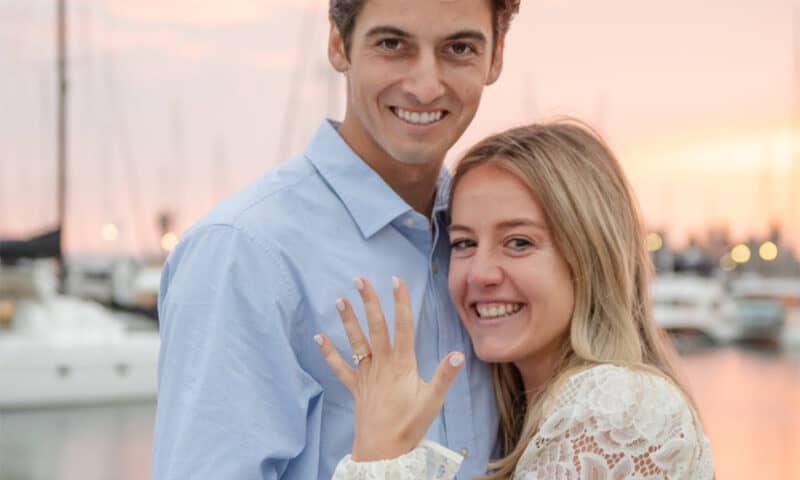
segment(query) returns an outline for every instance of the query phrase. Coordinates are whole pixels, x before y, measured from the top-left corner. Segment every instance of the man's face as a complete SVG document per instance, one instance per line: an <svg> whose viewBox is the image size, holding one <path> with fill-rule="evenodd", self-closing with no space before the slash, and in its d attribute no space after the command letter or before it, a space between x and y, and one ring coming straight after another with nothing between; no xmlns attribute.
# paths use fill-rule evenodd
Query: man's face
<svg viewBox="0 0 800 480"><path fill-rule="evenodd" d="M476 113L484 86L494 82L499 75L502 65L502 40L492 55L492 12L489 0L367 0L357 19L352 35L349 56L345 53L343 42L336 29L332 29L329 52L331 61L336 69L346 73L348 86L348 105L341 131L352 148L370 164L395 161L413 165L439 164L448 150L461 136Z"/></svg>

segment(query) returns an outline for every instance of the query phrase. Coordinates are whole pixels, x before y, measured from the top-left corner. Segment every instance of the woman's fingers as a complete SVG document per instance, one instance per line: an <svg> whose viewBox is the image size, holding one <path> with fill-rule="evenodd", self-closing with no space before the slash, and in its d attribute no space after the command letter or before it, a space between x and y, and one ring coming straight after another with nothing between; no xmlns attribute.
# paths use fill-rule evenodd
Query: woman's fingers
<svg viewBox="0 0 800 480"><path fill-rule="evenodd" d="M395 320L394 343L395 352L403 358L414 355L414 336L413 313L410 301L410 297L405 283L397 277L392 277L393 284L395 311Z"/></svg>
<svg viewBox="0 0 800 480"><path fill-rule="evenodd" d="M354 284L358 290L363 302L366 315L369 332L369 337L373 355L378 356L382 356L387 354L392 350L387 327L380 302L374 289L368 281L362 277L358 277L354 279Z"/></svg>
<svg viewBox="0 0 800 480"><path fill-rule="evenodd" d="M356 376L356 372L338 353L333 343L323 335L319 334L314 336L314 340L318 344L321 351L326 362L336 376L348 389L352 393L356 385L357 380Z"/></svg>
<svg viewBox="0 0 800 480"><path fill-rule="evenodd" d="M464 355L459 352L455 352L448 355L441 361L429 385L431 386L435 401L443 403L448 390L464 363Z"/></svg>
<svg viewBox="0 0 800 480"><path fill-rule="evenodd" d="M345 299L340 298L336 300L336 307L342 321L346 335L350 344L353 354L360 355L369 355L371 351L370 345L365 336L351 306Z"/></svg>

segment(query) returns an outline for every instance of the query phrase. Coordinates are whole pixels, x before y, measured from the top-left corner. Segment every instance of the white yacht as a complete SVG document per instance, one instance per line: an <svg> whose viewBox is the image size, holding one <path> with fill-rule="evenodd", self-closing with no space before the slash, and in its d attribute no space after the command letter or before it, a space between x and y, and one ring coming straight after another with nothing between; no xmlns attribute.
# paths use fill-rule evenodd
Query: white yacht
<svg viewBox="0 0 800 480"><path fill-rule="evenodd" d="M76 297L93 300L116 309L142 313L155 318L157 297L160 284L161 264L156 262L150 263L142 261L132 256L116 255L84 255L65 258L66 273L65 284L66 293Z"/></svg>
<svg viewBox="0 0 800 480"><path fill-rule="evenodd" d="M153 322L143 321L141 329L136 328L136 320L130 315L115 313L97 303L59 294L51 260L21 260L11 265L0 265L0 317L5 316L0 323L0 407L26 407L59 404L92 403L140 398L155 398L159 337Z"/></svg>
<svg viewBox="0 0 800 480"><path fill-rule="evenodd" d="M782 277L766 277L755 274L745 274L731 282L731 291L733 296L738 299L741 305L739 322L742 331L740 336L745 339L764 340L773 343L798 343L792 339L797 338L799 325L792 318L800 309L800 278Z"/></svg>
<svg viewBox="0 0 800 480"><path fill-rule="evenodd" d="M737 307L727 294L722 283L717 279L693 275L677 274L657 275L652 285L653 313L655 321L663 328L671 333L684 334L701 334L716 342L727 342L735 339L736 331L734 320Z"/></svg>

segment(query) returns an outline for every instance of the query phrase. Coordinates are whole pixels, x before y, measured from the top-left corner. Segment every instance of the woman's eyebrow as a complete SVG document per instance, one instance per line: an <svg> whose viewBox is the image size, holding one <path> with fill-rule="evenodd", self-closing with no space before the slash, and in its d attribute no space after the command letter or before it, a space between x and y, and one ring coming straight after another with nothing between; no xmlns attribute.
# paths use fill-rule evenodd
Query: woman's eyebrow
<svg viewBox="0 0 800 480"><path fill-rule="evenodd" d="M542 230L548 230L547 225L541 222L533 220L527 219L512 219L508 220L502 221L497 224L497 227L501 229L510 229L520 227L531 227L536 228Z"/></svg>
<svg viewBox="0 0 800 480"><path fill-rule="evenodd" d="M531 227L543 230L548 230L547 225L538 221L527 219L511 219L498 222L495 227L503 230L521 227ZM458 224L451 224L448 228L449 232L460 231L469 233L473 231L472 229L466 226Z"/></svg>
<svg viewBox="0 0 800 480"><path fill-rule="evenodd" d="M450 224L452 225L448 226L448 231L451 233L455 232L453 231L458 231L466 233L470 233L473 231L470 228L462 225L456 224Z"/></svg>

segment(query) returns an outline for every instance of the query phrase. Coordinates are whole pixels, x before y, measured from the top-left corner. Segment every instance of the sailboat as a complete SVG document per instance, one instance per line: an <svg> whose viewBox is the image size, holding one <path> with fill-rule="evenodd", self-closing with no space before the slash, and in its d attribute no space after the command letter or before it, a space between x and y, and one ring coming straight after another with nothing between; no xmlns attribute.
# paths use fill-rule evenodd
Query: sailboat
<svg viewBox="0 0 800 480"><path fill-rule="evenodd" d="M111 311L99 304L60 293L59 285L64 280L54 273L53 259L58 261L63 272L62 236L65 218L67 130L66 0L57 0L58 36L58 202L59 220L57 228L36 237L20 240L0 240L0 408L92 403L155 397L157 361L160 344L158 333L149 329L131 328L131 317Z"/></svg>

